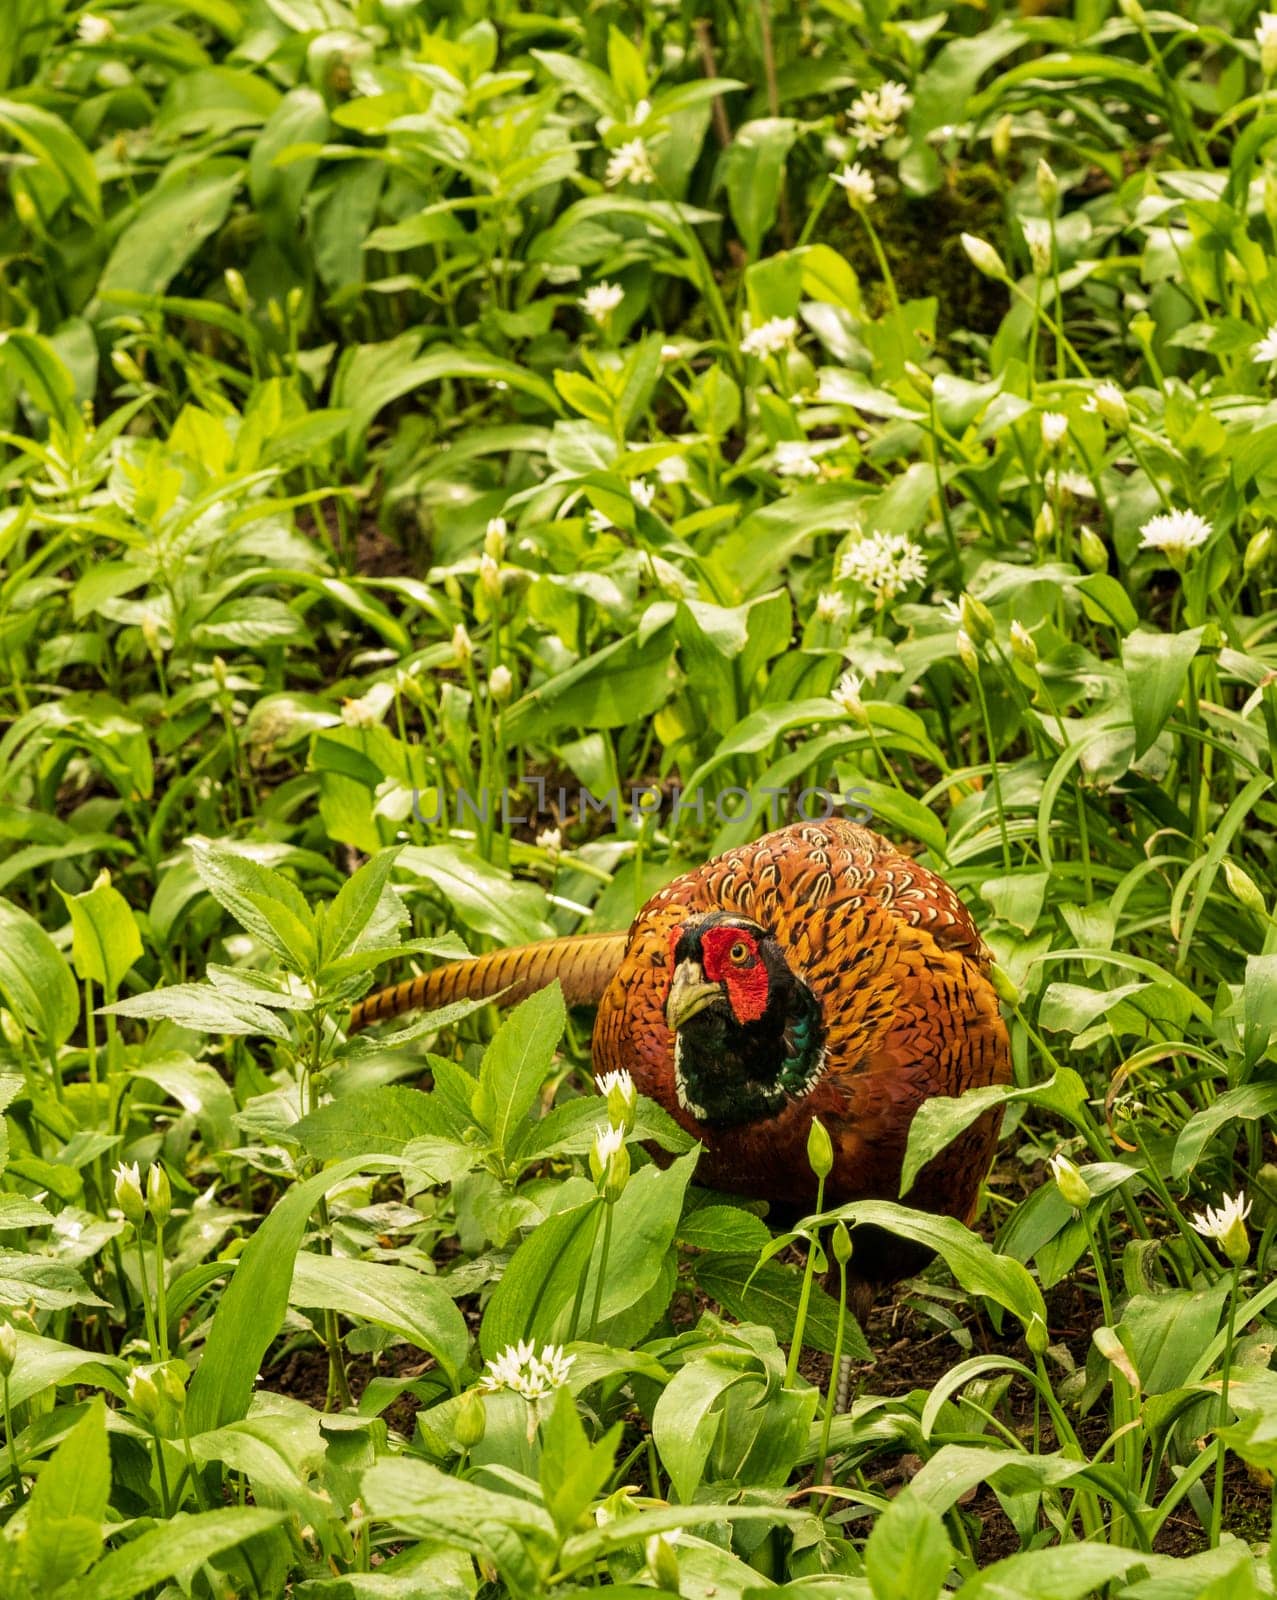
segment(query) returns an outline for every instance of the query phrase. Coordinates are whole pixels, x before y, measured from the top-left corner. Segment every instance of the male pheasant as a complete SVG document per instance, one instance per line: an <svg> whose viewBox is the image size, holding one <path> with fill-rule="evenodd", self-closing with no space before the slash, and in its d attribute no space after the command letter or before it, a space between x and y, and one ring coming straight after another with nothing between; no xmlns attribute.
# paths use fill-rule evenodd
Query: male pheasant
<svg viewBox="0 0 1277 1600"><path fill-rule="evenodd" d="M815 1181L805 1154L811 1119L818 1116L831 1136L835 1160L824 1191L828 1206L865 1198L896 1199L911 1119L923 1100L1009 1080L1009 1047L982 940L965 906L946 883L866 828L835 819L781 828L672 881L643 906L626 935L596 934L493 952L376 993L353 1009L351 1030L413 1008L490 994L509 1004L559 978L568 1004L598 1003L592 1050L599 1073L622 1069L705 1147L698 1176L709 1186L770 1202L781 1218L800 1216L815 1204ZM993 1153L1000 1114L986 1113L922 1170L905 1200L915 1207L970 1221ZM926 1256L892 1239L858 1229L854 1266L870 1286L914 1272Z"/></svg>

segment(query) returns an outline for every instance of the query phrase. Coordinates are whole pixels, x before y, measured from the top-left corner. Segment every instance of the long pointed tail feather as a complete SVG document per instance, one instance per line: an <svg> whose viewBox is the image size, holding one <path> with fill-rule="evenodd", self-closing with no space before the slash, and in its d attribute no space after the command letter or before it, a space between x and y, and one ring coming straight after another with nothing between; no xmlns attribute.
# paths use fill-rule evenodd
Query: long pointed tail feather
<svg viewBox="0 0 1277 1600"><path fill-rule="evenodd" d="M627 940L624 933L598 933L565 937L491 952L444 966L372 994L353 1007L347 1026L348 1034L409 1011L435 1009L460 1000L500 996L499 1005L512 1005L559 979L567 1005L597 1004L624 958Z"/></svg>

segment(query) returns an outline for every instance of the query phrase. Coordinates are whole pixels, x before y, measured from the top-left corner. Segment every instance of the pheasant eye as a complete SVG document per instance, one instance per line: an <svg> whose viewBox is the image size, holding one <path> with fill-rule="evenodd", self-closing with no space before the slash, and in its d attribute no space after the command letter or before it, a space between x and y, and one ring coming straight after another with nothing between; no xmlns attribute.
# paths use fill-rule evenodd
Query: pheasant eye
<svg viewBox="0 0 1277 1600"><path fill-rule="evenodd" d="M742 965L747 962L751 954L749 947L744 941L738 940L731 947L729 951L729 958L734 964Z"/></svg>

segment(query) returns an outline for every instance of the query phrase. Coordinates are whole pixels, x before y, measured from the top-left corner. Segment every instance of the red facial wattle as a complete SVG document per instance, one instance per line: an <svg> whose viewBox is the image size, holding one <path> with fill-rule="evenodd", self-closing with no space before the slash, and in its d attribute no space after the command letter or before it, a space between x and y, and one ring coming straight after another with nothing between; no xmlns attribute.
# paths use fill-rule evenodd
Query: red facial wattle
<svg viewBox="0 0 1277 1600"><path fill-rule="evenodd" d="M769 996L769 976L753 935L727 925L706 930L702 943L702 964L706 980L723 983L736 1021L742 1025L759 1020L765 1012ZM745 962L733 962L730 956L732 949L743 945L749 953Z"/></svg>

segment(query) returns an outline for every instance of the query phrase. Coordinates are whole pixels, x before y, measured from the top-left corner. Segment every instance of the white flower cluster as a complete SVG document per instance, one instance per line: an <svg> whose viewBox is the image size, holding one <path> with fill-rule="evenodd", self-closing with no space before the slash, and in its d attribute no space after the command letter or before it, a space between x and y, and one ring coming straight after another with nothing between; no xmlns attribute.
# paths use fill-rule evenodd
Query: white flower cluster
<svg viewBox="0 0 1277 1600"><path fill-rule="evenodd" d="M1152 549L1180 558L1205 543L1212 531L1212 524L1194 511L1175 511L1154 516L1141 527L1141 549Z"/></svg>
<svg viewBox="0 0 1277 1600"><path fill-rule="evenodd" d="M773 452L773 469L778 476L798 478L814 477L820 474L814 445L805 440L780 440L775 446Z"/></svg>
<svg viewBox="0 0 1277 1600"><path fill-rule="evenodd" d="M1234 1197L1224 1196L1220 1207L1207 1207L1204 1213L1194 1213L1192 1221L1194 1229L1204 1236L1222 1241L1234 1224L1244 1223L1252 1206L1240 1193Z"/></svg>
<svg viewBox="0 0 1277 1600"><path fill-rule="evenodd" d="M479 1388L489 1393L504 1389L520 1394L527 1400L541 1399L567 1382L575 1355L565 1355L561 1346L546 1345L538 1354L532 1341L524 1341L516 1345L510 1345L497 1357L487 1363L487 1370L480 1381Z"/></svg>
<svg viewBox="0 0 1277 1600"><path fill-rule="evenodd" d="M646 184L654 182L655 176L647 146L642 138L636 138L619 146L609 158L606 169L605 182L610 189L625 183Z"/></svg>
<svg viewBox="0 0 1277 1600"><path fill-rule="evenodd" d="M577 302L586 315L601 326L605 324L613 311L617 309L623 301L625 292L622 286L605 281L591 286Z"/></svg>
<svg viewBox="0 0 1277 1600"><path fill-rule="evenodd" d="M1252 346L1251 351L1252 360L1259 364L1267 364L1277 359L1277 322L1270 326L1262 339Z"/></svg>
<svg viewBox="0 0 1277 1600"><path fill-rule="evenodd" d="M913 98L903 83L887 80L878 89L863 92L853 103L850 109L849 132L861 145L871 148L879 146L898 131L901 120L913 103Z"/></svg>
<svg viewBox="0 0 1277 1600"><path fill-rule="evenodd" d="M864 537L843 555L838 574L840 579L857 581L872 591L879 606L893 599L911 584L924 581L927 570L925 556L920 547L904 535L875 532Z"/></svg>
<svg viewBox="0 0 1277 1600"><path fill-rule="evenodd" d="M832 175L832 181L844 190L849 204L855 209L863 209L874 203L876 196L876 187L873 175L858 162L847 165L839 172Z"/></svg>
<svg viewBox="0 0 1277 1600"><path fill-rule="evenodd" d="M772 317L756 328L748 328L741 340L740 349L743 355L761 358L780 353L793 344L798 332L798 323L795 317Z"/></svg>

